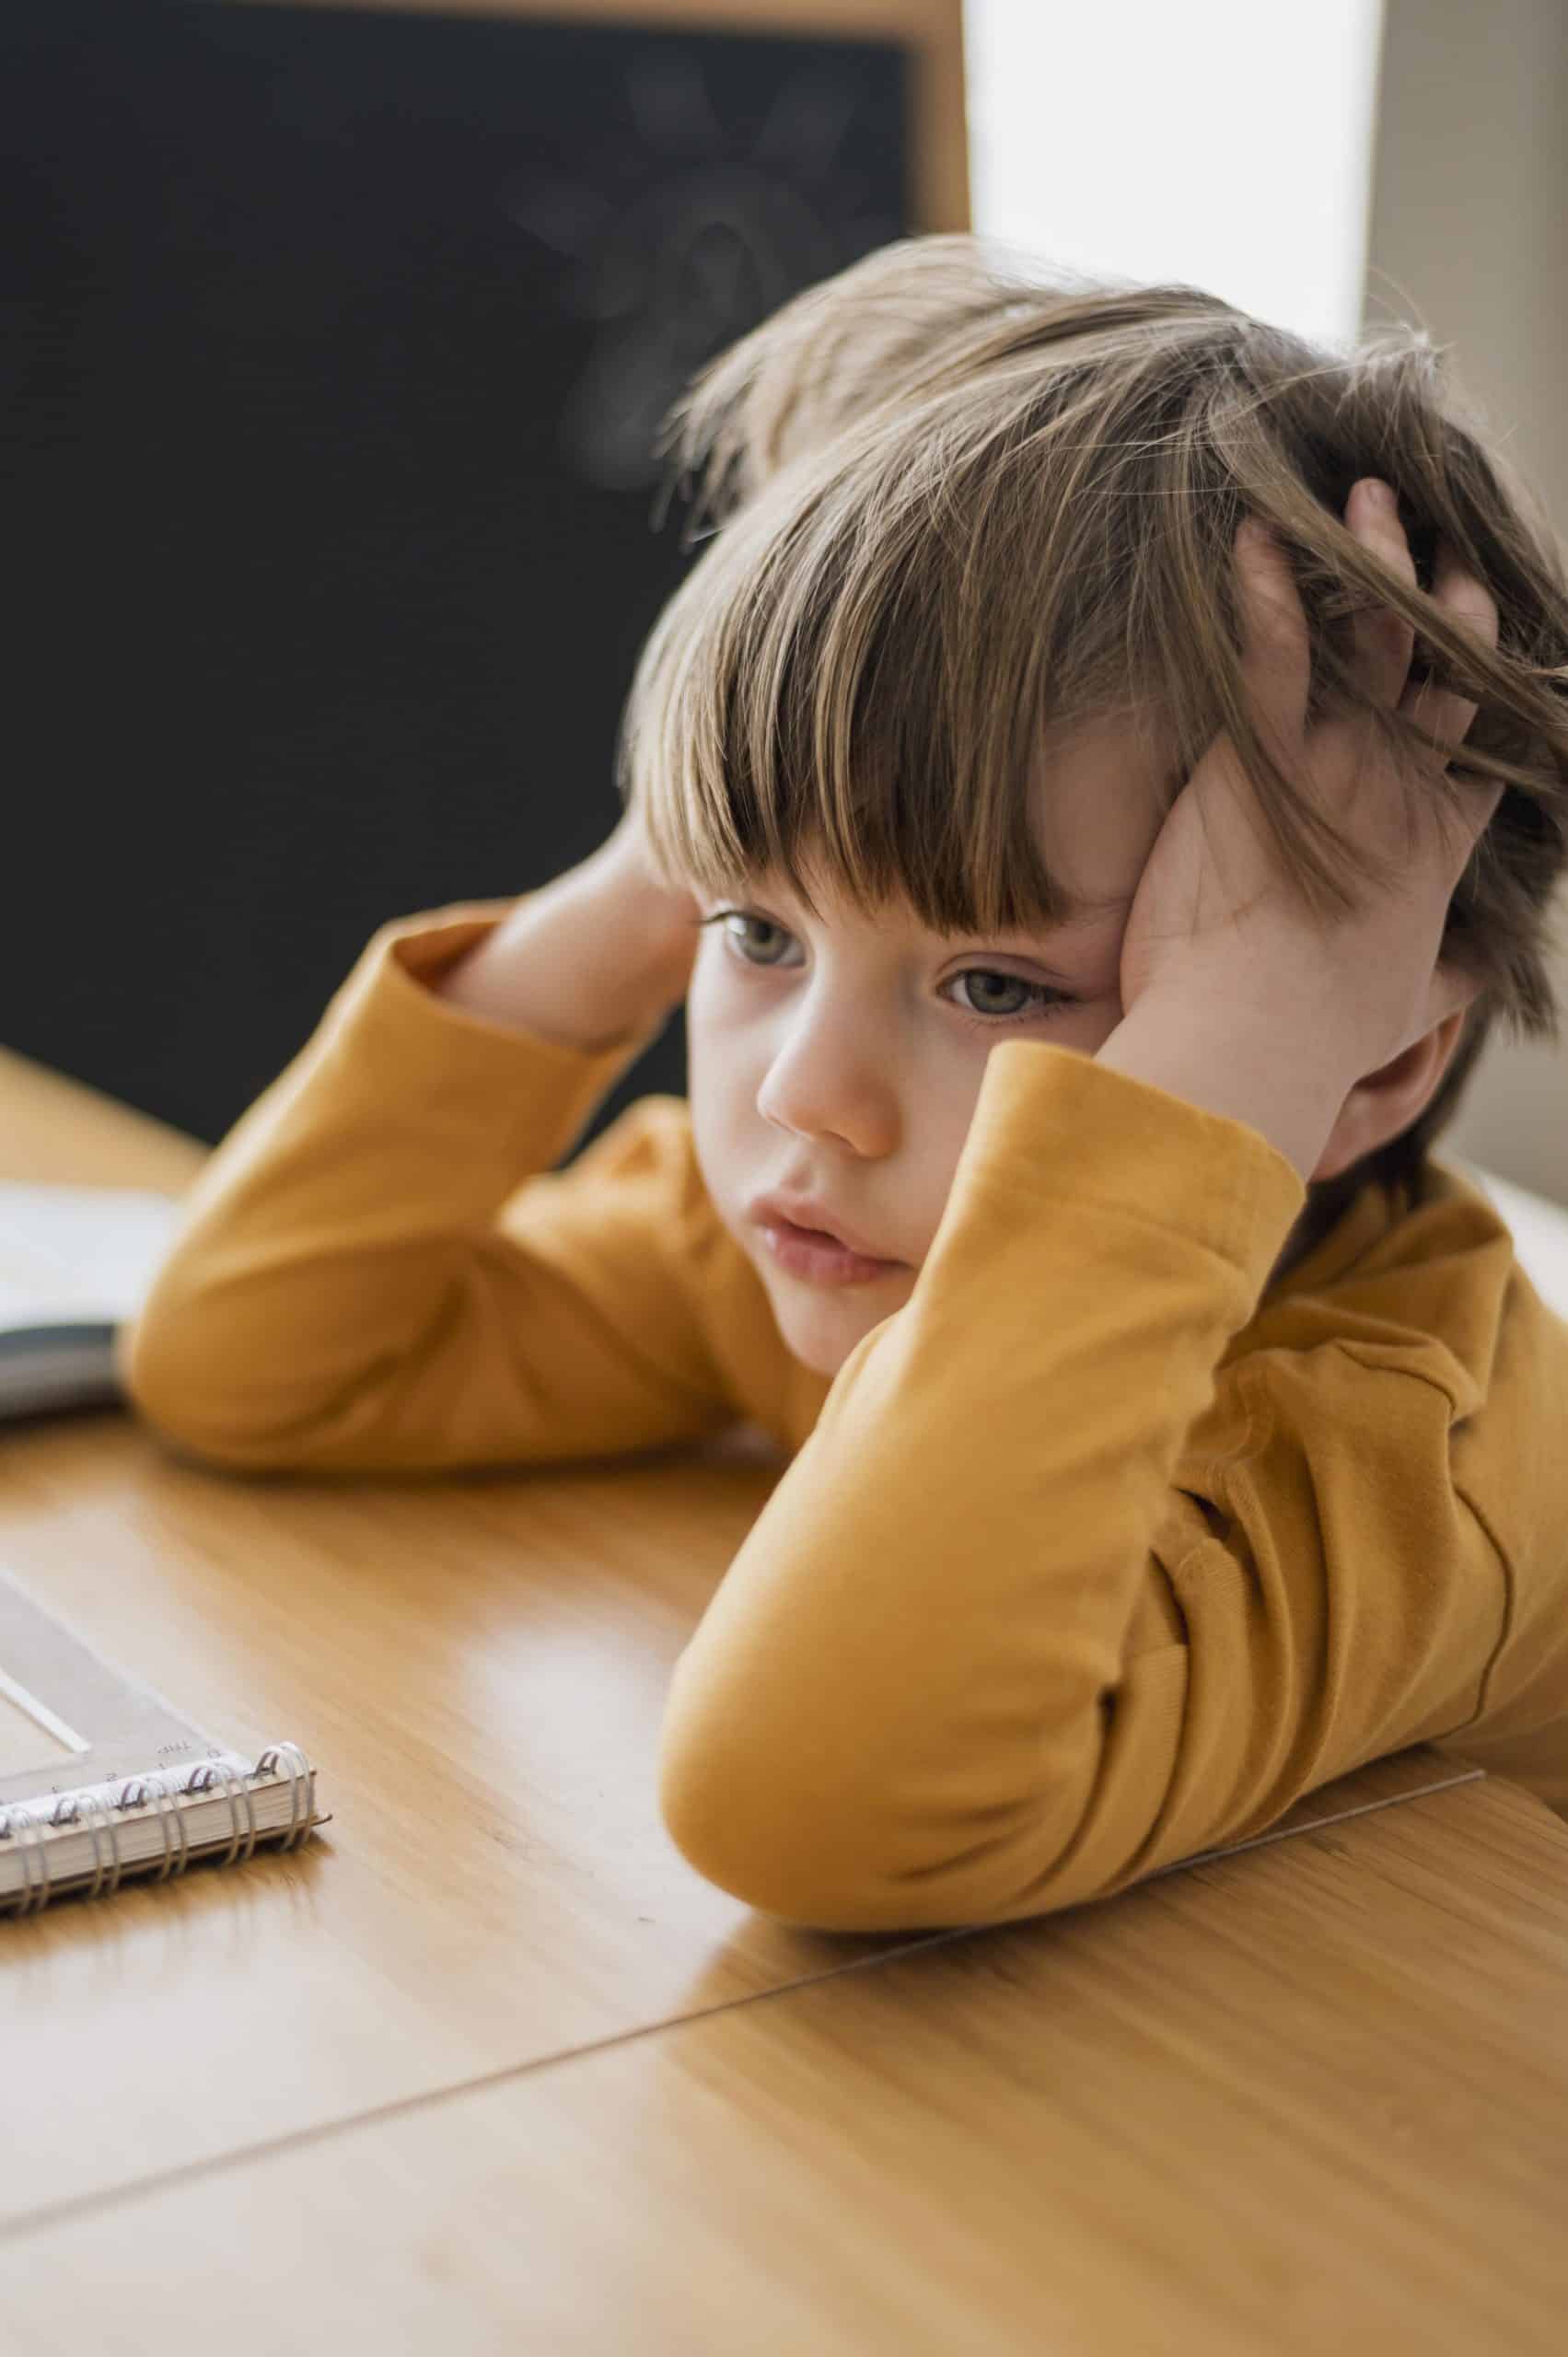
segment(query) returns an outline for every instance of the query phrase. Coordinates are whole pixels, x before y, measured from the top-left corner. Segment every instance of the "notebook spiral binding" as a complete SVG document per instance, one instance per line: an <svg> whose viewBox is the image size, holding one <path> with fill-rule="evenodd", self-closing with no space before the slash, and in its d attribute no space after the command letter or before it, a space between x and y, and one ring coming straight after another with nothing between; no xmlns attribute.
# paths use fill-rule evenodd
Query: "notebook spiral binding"
<svg viewBox="0 0 1568 2357"><path fill-rule="evenodd" d="M89 1898L112 1894L125 1871L160 1882L185 1870L194 1854L226 1864L248 1861L260 1842L284 1849L302 1846L320 1819L313 1814L315 1773L298 1745L285 1741L265 1747L248 1774L252 1778L271 1777L281 1768L290 1778L290 1814L286 1825L260 1830L246 1780L225 1759L202 1760L187 1771L154 1771L122 1779L109 1802L91 1789L60 1794L42 1821L22 1803L0 1807L0 1843L12 1843L22 1863L23 1889L0 1898L0 1913L19 1916L41 1910L57 1892L52 1879L48 1829L75 1826L88 1832L95 1864L81 1895ZM232 1838L218 1860L215 1840L207 1840L193 1853L179 1800L211 1793L215 1785L228 1801ZM156 1808L163 1844L162 1859L122 1860L116 1812L145 1805Z"/></svg>

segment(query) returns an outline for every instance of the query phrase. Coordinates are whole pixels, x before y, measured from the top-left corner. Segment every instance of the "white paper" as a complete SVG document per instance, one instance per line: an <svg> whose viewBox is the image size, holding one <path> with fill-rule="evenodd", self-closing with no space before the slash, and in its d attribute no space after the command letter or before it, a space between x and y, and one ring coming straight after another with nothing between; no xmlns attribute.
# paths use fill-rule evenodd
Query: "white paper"
<svg viewBox="0 0 1568 2357"><path fill-rule="evenodd" d="M105 1186L39 1185L0 1182L0 1329L77 1321L122 1323L135 1315L181 1222L183 1206L179 1199L155 1190Z"/></svg>

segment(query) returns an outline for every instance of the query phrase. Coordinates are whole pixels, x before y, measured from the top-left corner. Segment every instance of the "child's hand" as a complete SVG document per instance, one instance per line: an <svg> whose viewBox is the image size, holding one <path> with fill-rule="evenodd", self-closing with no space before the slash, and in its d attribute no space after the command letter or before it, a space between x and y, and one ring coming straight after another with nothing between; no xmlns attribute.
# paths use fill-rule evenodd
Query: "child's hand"
<svg viewBox="0 0 1568 2357"><path fill-rule="evenodd" d="M1243 1008L1311 1047L1316 1064L1343 1071L1345 1087L1391 1061L1474 993L1436 964L1447 908L1469 855L1502 795L1502 785L1461 785L1468 821L1457 830L1433 800L1419 812L1414 842L1405 840L1400 786L1368 730L1348 719L1329 719L1305 733L1310 640L1288 560L1264 527L1244 522L1235 551L1245 638L1243 668L1258 726L1282 766L1310 787L1318 806L1371 853L1405 862L1399 885L1360 916L1319 924L1284 890L1228 733L1217 737L1168 812L1137 887L1121 950L1121 994L1124 1016L1146 992L1179 993L1188 1007ZM1414 631L1386 607L1355 621L1356 662L1367 688L1383 703L1414 718L1434 744L1434 768L1440 772L1465 737L1478 706L1428 683L1406 687ZM1380 507L1369 478L1353 487L1345 519L1369 547L1415 584L1415 567L1396 509ZM1490 593L1441 546L1433 594L1485 644L1496 645L1499 613Z"/></svg>
<svg viewBox="0 0 1568 2357"><path fill-rule="evenodd" d="M673 1006L685 997L701 935L701 904L688 890L668 888L654 864L640 806L630 804L611 834L585 865L601 888L610 894L623 923L623 942L656 997Z"/></svg>
<svg viewBox="0 0 1568 2357"><path fill-rule="evenodd" d="M653 870L639 815L629 810L610 838L579 865L519 899L517 906L431 986L449 1004L499 1025L517 1027L562 1046L600 1053L668 1016L686 995L700 935L700 906L690 895L668 889Z"/></svg>

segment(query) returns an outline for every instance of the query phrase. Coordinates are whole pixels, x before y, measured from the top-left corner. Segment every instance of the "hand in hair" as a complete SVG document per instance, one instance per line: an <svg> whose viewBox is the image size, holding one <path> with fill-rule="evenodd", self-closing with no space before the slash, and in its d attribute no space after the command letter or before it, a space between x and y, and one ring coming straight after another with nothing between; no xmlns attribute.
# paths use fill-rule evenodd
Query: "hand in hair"
<svg viewBox="0 0 1568 2357"><path fill-rule="evenodd" d="M1306 726L1311 651L1307 625L1287 557L1266 528L1250 520L1239 528L1235 552L1248 698L1260 733L1318 807L1359 845L1366 877L1393 877L1347 918L1323 922L1307 911L1263 842L1257 805L1227 733L1216 738L1169 810L1140 879L1121 947L1121 994L1124 1015L1149 992L1179 999L1196 1020L1245 1011L1273 1030L1282 1055L1330 1087L1347 1088L1400 1054L1475 994L1475 984L1436 965L1448 904L1504 786L1458 778L1448 768L1479 707L1425 679L1407 685L1415 633L1387 607L1356 617L1353 659L1373 699L1408 719L1431 751L1414 761L1414 793L1365 721L1330 717ZM1345 512L1350 529L1414 586L1417 573L1396 507L1371 478L1354 484ZM1440 548L1432 595L1487 646L1497 644L1499 611L1487 588Z"/></svg>

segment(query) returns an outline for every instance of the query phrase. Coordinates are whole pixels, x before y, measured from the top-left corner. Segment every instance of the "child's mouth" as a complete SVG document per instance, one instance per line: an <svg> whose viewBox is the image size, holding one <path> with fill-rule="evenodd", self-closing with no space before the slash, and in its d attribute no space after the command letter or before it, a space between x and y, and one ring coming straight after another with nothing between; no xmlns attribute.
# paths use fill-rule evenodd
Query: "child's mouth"
<svg viewBox="0 0 1568 2357"><path fill-rule="evenodd" d="M831 1235L779 1219L769 1219L762 1224L762 1233L776 1261L788 1272L816 1283L835 1285L866 1283L901 1271L905 1264L896 1260L878 1259L852 1251Z"/></svg>

